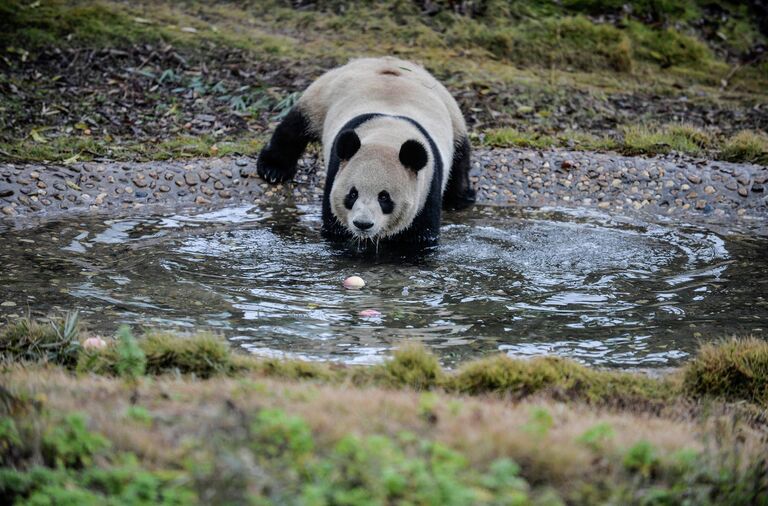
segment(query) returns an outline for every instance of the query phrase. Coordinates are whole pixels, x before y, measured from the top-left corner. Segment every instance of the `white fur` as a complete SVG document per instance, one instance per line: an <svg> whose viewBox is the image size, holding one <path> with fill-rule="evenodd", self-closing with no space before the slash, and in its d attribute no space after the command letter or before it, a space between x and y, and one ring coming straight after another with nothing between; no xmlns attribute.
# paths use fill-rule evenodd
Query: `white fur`
<svg viewBox="0 0 768 506"><path fill-rule="evenodd" d="M324 74L303 93L298 105L309 118L311 129L320 135L323 144L325 165L329 164L334 140L345 124L361 114L376 113L409 117L421 125L435 142L443 167L442 191L449 178L456 142L467 134L464 119L455 101L450 94L435 78L419 65L392 57L359 59ZM369 120L356 129L362 146L358 154L339 169L331 196L332 212L352 233L365 238L390 236L407 228L424 205L434 173L434 159L428 141L414 125L405 120L383 117ZM425 147L429 157L426 167L415 174L402 167L397 158L401 145L409 139L415 139ZM374 196L385 188L395 197L396 211L393 215L382 215ZM361 192L361 198L350 213L341 202L352 184ZM352 221L361 216L375 220L375 228L362 233L352 226Z"/></svg>

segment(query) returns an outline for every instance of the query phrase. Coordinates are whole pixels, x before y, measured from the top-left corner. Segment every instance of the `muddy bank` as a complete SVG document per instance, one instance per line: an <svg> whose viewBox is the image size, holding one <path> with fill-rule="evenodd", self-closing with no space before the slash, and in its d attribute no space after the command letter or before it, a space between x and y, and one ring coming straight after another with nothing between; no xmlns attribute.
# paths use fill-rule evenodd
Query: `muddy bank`
<svg viewBox="0 0 768 506"><path fill-rule="evenodd" d="M474 152L473 177L478 187L478 204L532 207L560 206L592 208L620 215L639 214L649 218L712 225L722 229L768 233L768 168L750 164L698 161L676 155L648 158L558 150L539 151L526 149L479 149ZM117 215L138 212L157 212L168 208L195 207L205 209L243 202L263 203L267 202L320 203L325 174L316 152L302 159L300 170L292 184L269 186L255 174L255 158L241 157L141 163L90 162L67 165L0 164L0 207L3 219L23 226L32 217L52 218L75 212L105 212Z"/></svg>

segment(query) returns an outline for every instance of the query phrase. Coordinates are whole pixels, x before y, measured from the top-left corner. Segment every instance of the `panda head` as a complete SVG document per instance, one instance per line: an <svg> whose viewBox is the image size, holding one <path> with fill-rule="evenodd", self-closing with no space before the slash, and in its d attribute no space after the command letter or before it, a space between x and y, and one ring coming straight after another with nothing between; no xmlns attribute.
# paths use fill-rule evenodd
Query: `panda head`
<svg viewBox="0 0 768 506"><path fill-rule="evenodd" d="M336 219L357 239L379 239L393 235L408 227L415 217L422 202L423 184L418 183L419 172L426 167L429 159L426 149L422 143L412 138L398 145L371 144L362 146L358 135L351 129L340 133L334 147L340 164L331 189L330 198L331 209Z"/></svg>

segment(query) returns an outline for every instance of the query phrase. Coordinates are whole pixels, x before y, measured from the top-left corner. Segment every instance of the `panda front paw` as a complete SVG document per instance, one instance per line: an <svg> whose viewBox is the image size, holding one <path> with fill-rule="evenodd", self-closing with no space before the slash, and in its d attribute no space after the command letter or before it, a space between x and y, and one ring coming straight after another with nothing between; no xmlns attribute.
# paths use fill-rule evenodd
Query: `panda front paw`
<svg viewBox="0 0 768 506"><path fill-rule="evenodd" d="M259 176L267 182L272 183L278 183L287 181L292 179L296 172L296 163L285 159L276 154L276 152L268 147L261 151L257 161L257 172Z"/></svg>

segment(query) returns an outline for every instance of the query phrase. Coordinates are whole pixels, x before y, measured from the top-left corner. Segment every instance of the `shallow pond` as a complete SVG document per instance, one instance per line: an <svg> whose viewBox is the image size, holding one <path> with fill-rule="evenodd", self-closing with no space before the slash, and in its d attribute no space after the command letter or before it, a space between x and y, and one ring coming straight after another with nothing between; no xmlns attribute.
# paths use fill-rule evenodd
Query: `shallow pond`
<svg viewBox="0 0 768 506"><path fill-rule="evenodd" d="M26 230L5 230L0 237L0 318L79 309L93 330L111 333L119 322L177 329L207 328L226 335L235 345L251 352L360 363L376 361L402 342L422 342L439 354L447 365L500 350L516 356L556 354L606 366L662 367L676 364L697 349L698 342L735 334L768 337L768 238L727 238L702 230L616 220L603 215L560 210L526 211L487 207L445 217L440 248L409 258L357 252L321 240L318 207L257 208L245 205L200 215L176 215L110 220L98 217L79 217ZM344 290L341 280L354 273L364 278L368 285L360 291ZM368 308L381 312L381 317L361 317L358 313Z"/></svg>

